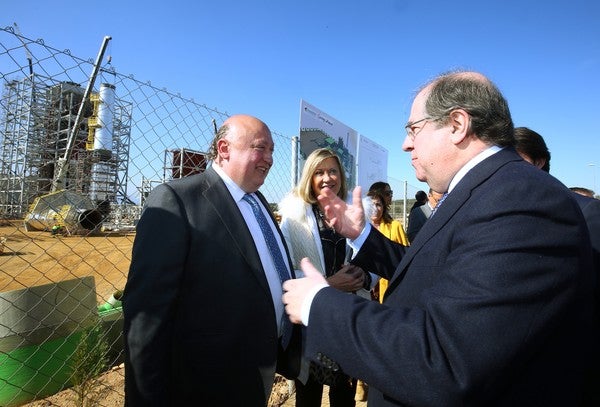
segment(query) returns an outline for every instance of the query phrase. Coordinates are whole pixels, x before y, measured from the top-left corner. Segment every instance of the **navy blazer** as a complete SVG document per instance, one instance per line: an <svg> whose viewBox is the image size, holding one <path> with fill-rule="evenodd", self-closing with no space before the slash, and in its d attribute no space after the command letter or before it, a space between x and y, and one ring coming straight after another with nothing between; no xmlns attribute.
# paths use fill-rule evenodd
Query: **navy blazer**
<svg viewBox="0 0 600 407"><path fill-rule="evenodd" d="M589 349L592 305L590 242L580 211L569 190L554 178L523 161L512 148L506 148L487 158L468 172L424 226L408 249L393 243L373 229L352 263L391 279L383 306L326 288L316 295L312 304L306 342L306 354L318 360L334 359L351 376L363 379L370 385L369 406L554 406L575 405L580 397L585 356Z"/></svg>
<svg viewBox="0 0 600 407"><path fill-rule="evenodd" d="M574 193L574 197L579 205L584 217L588 230L594 255L594 260L597 279L600 279L600 200Z"/></svg>
<svg viewBox="0 0 600 407"><path fill-rule="evenodd" d="M279 345L274 305L260 258L246 223L223 181L213 169L209 168L204 173L173 181L156 187L149 196L137 228L130 269L123 299L126 361L126 404L130 406L200 405L265 406L274 375ZM263 204L268 205L263 196L257 193Z"/></svg>
<svg viewBox="0 0 600 407"><path fill-rule="evenodd" d="M595 295L595 330L593 334L594 341L594 345L588 361L589 365L586 383L585 401L583 406L600 406L600 200L574 193L574 196L582 211L590 236L594 259Z"/></svg>

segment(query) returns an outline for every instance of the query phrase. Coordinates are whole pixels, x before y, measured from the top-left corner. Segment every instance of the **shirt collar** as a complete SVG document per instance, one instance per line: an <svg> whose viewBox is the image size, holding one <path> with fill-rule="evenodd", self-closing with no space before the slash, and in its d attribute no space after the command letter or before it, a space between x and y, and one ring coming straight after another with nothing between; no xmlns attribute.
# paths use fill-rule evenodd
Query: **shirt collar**
<svg viewBox="0 0 600 407"><path fill-rule="evenodd" d="M229 177L219 165L214 162L213 161L212 166L215 171L221 178L225 184L231 195L236 202L240 202L246 193Z"/></svg>
<svg viewBox="0 0 600 407"><path fill-rule="evenodd" d="M478 154L466 163L455 175L451 181L447 192L450 193L454 188L467 173L474 167L485 159L502 150L504 147L493 145L484 150Z"/></svg>

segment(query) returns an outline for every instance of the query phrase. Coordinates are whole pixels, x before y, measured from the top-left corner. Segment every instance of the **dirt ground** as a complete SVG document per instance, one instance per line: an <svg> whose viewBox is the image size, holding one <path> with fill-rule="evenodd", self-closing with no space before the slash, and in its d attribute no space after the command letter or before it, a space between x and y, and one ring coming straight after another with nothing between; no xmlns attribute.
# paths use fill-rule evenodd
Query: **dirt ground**
<svg viewBox="0 0 600 407"><path fill-rule="evenodd" d="M77 277L94 276L95 281L98 305L102 305L116 291L124 288L131 257L131 249L135 234L131 232L113 232L99 233L92 236L52 236L50 232L35 231L26 232L21 221L0 221L0 292L21 289L32 286L57 282ZM119 364L99 378L88 406L111 407L123 406L124 396L124 366ZM70 406L77 405L74 391L68 389L52 396L24 405L29 407ZM277 377L270 406L294 407L295 403L294 393L289 394L288 386L282 377ZM329 406L327 385L325 386L322 406ZM357 402L357 407L365 407L367 402Z"/></svg>
<svg viewBox="0 0 600 407"><path fill-rule="evenodd" d="M112 369L100 377L94 389L94 393L88 397L86 402L83 406L112 407L122 407L124 404L124 367L121 365ZM49 397L31 402L23 405L25 407L61 407L82 406L77 400L75 392L70 388Z"/></svg>
<svg viewBox="0 0 600 407"><path fill-rule="evenodd" d="M124 389L124 377L123 366L119 366L114 368L100 378L98 395L102 397L95 405L101 407L122 407L124 403L123 387ZM23 406L25 407L57 407L76 406L73 390L66 390L45 399L34 401ZM275 387L268 405L270 407L295 407L295 393L289 394L287 383ZM328 386L324 386L322 402L321 407L330 407L328 396ZM356 401L356 407L367 407L367 401ZM281 376L275 380L284 380Z"/></svg>
<svg viewBox="0 0 600 407"><path fill-rule="evenodd" d="M77 277L94 276L98 306L104 304L113 292L124 288L131 257L131 249L134 237L134 233L98 233L92 236L54 236L49 232L37 231L27 232L20 221L0 222L0 292L9 291L72 279ZM114 407L123 405L123 392L124 375L122 366L118 366L101 376L95 390L98 394L98 402L86 405ZM76 406L75 393L69 389L52 396L26 405L34 407L51 406Z"/></svg>
<svg viewBox="0 0 600 407"><path fill-rule="evenodd" d="M0 291L7 291L67 280L77 277L94 276L98 303L103 304L113 292L124 287L131 258L131 249L134 237L134 233L101 233L91 236L52 236L50 232L27 232L19 222L15 222L0 224L0 238L5 238L3 252L0 256Z"/></svg>

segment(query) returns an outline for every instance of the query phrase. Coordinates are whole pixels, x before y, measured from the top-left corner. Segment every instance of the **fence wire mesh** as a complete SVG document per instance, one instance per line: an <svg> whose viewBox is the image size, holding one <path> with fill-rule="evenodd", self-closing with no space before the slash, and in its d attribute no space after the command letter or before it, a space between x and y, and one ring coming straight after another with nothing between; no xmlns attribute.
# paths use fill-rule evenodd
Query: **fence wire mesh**
<svg viewBox="0 0 600 407"><path fill-rule="evenodd" d="M116 71L107 58L101 58L99 64L45 44L42 39L32 40L9 27L0 29L0 70L2 93L0 101L0 336L0 405L19 405L71 388L70 400L102 405L118 405L123 396L122 377L122 317L119 298L127 277L135 226L146 196L156 184L202 171L206 166L206 154L216 129L228 117L226 113ZM276 202L290 187L291 138L272 132L276 147L273 167L263 190L270 202ZM101 382L99 374L113 368L122 379L114 383ZM86 94L96 66L98 72ZM66 169L58 176L62 159Z"/></svg>
<svg viewBox="0 0 600 407"><path fill-rule="evenodd" d="M53 401L54 405L121 405L123 400L123 361L121 295L127 276L136 224L146 197L157 184L202 171L206 166L206 154L217 127L228 117L227 113L116 71L109 58L83 59L21 34L12 27L0 28L0 350L0 406L22 405L70 388L68 398ZM275 203L291 188L292 139L273 131L275 144L274 163L262 191L270 202ZM285 401L289 385L279 377L271 405L278 405ZM401 217L404 210L396 200L392 208L394 217ZM407 189L394 179L395 189ZM107 371L114 373L109 380L101 374ZM411 197L417 188L409 187Z"/></svg>

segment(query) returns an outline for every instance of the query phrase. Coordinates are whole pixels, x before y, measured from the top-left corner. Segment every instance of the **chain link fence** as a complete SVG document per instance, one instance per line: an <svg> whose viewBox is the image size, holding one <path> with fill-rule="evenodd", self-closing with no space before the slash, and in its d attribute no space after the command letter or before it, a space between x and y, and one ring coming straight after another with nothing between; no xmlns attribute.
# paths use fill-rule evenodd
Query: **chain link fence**
<svg viewBox="0 0 600 407"><path fill-rule="evenodd" d="M156 184L202 171L207 165L205 156L217 127L228 117L226 113L116 71L101 49L96 60L81 58L20 34L14 27L0 28L0 330L0 406L21 405L71 388L67 405L121 406L123 398L123 361L121 295L126 281L135 229L145 198ZM292 139L272 131L276 147L273 166L262 191L270 202L275 203L291 188ZM394 217L403 218L406 204L397 200L392 207ZM102 380L102 373L113 370L116 379ZM406 183L394 180L394 188L406 190ZM407 195L412 197L417 188L410 187Z"/></svg>
<svg viewBox="0 0 600 407"><path fill-rule="evenodd" d="M228 114L116 71L106 58L84 59L22 35L12 27L0 29L0 70L2 95L0 101L0 351L0 406L20 405L72 386L71 399L103 406L123 397L122 380L111 385L97 381L99 374L123 363L120 296L127 277L135 226L145 198L156 184L202 171L206 166L206 152L217 128L227 118ZM262 190L270 202L276 202L290 187L291 138L272 132L276 145L274 165Z"/></svg>

